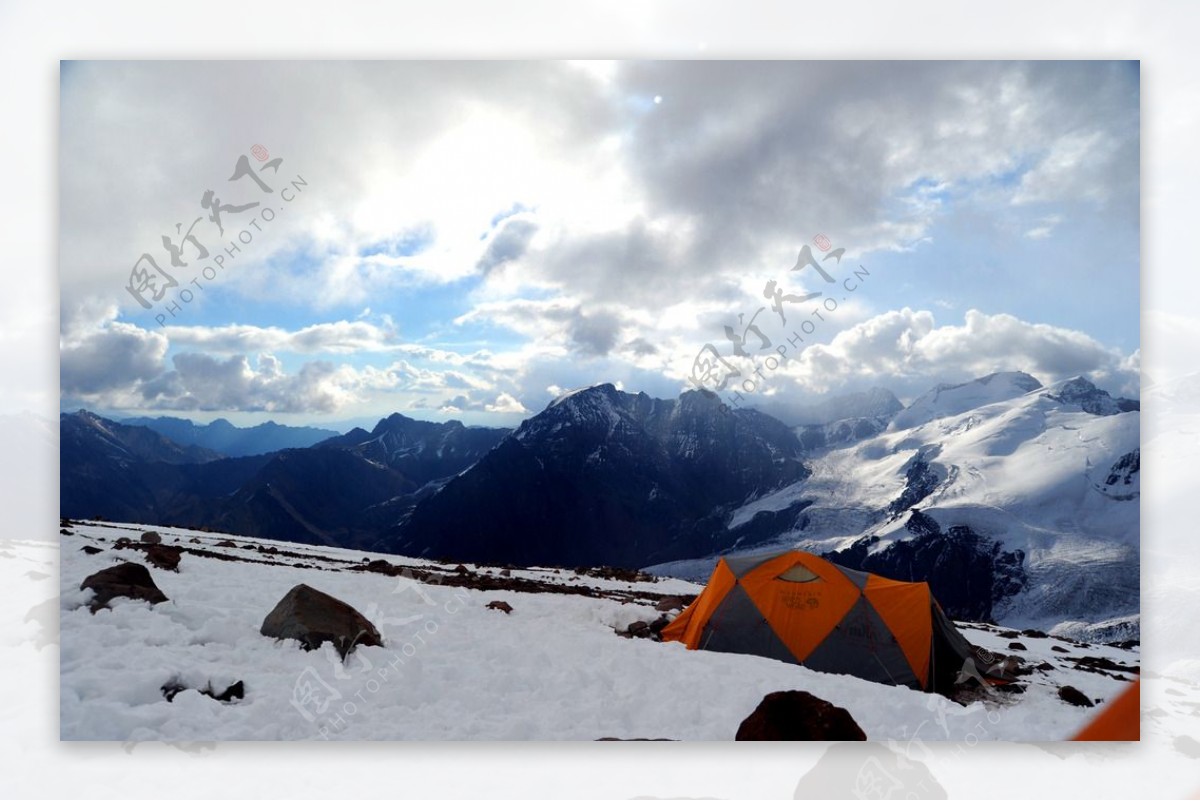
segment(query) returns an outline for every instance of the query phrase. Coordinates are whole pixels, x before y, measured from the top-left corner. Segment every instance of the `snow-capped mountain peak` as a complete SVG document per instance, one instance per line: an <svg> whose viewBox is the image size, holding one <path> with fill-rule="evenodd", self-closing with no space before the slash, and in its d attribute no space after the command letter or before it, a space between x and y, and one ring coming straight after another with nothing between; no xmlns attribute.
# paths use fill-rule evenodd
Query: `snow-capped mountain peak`
<svg viewBox="0 0 1200 801"><path fill-rule="evenodd" d="M1042 384L1031 375L1018 371L994 373L962 384L940 384L917 399L893 418L889 430L899 430L912 428L935 419L959 414L978 407L1012 399L1043 388Z"/></svg>

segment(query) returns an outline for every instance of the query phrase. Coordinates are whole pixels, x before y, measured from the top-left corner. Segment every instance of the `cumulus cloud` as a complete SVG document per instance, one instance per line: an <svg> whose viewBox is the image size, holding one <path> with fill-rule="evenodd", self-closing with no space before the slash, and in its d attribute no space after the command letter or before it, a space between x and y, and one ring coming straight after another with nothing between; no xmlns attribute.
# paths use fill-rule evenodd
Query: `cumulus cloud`
<svg viewBox="0 0 1200 801"><path fill-rule="evenodd" d="M96 397L110 391L120 389L158 375L163 370L163 360L168 348L168 340L164 335L130 324L116 321L117 311L115 304L84 303L63 309L60 339L60 384L63 395L76 398Z"/></svg>
<svg viewBox="0 0 1200 801"><path fill-rule="evenodd" d="M989 314L969 309L962 324L937 325L933 312L906 308L878 315L837 334L828 344L809 345L779 371L806 391L817 392L873 384L891 388L899 394L917 395L937 382L969 380L992 372L1018 370L1030 373L1046 384L1080 374L1112 390L1137 396L1139 384L1139 359L1105 346L1083 332L1021 320L1009 314Z"/></svg>
<svg viewBox="0 0 1200 801"><path fill-rule="evenodd" d="M1138 114L1136 66L1087 62L634 62L599 65L505 62L123 64L73 64L62 79L63 397L166 408L329 412L362 403L514 415L549 398L546 388L616 380L650 391L677 384L676 357L762 301L763 279L788 274L799 245L821 230L848 248L846 264L865 254L891 255L929 246L948 206L971 206L953 232L972 246L968 271L928 265L946 277L936 291L948 308L981 307L962 287L1006 278L995 242L1017 238L1022 248L1068 247L1066 230L1124 213L1136 238ZM852 327L825 344L813 345L781 375L811 391L860 380L922 384L1001 369L1026 369L1044 379L1073 372L1131 381L1137 366L1079 330L971 311L960 325L938 325L929 311L882 311L931 294L910 293L844 303ZM257 139L283 159L279 176L303 173L309 187L208 286L191 309L250 308L267 299L301 327L180 321L161 330L121 289L135 257L196 214L201 191L216 187L231 203L256 190L246 181L228 183L233 161ZM393 309L429 298L444 314L415 333L363 308ZM1090 271L1104 245L1074 233L1080 245L1057 268ZM230 119L227 136L194 137L212 119ZM1093 308L1137 308L1111 299ZM1052 309L1047 320L1077 322ZM898 276L890 289L912 289Z"/></svg>
<svg viewBox="0 0 1200 801"><path fill-rule="evenodd" d="M401 347L394 326L379 326L360 320L352 322L344 321L316 324L294 331L288 331L282 328L237 324L217 327L197 326L167 326L162 331L174 346L198 348L207 352L238 353L257 351L304 353L336 353L381 352L397 350Z"/></svg>
<svg viewBox="0 0 1200 801"><path fill-rule="evenodd" d="M606 356L616 347L629 323L620 311L603 308L588 310L582 304L562 297L546 300L516 299L483 303L453 321L459 325L470 322L485 322L507 328L544 343L558 343L585 357Z"/></svg>
<svg viewBox="0 0 1200 801"><path fill-rule="evenodd" d="M440 406L439 411L444 414L462 414L466 412L486 412L496 414L515 415L513 414L525 415L529 414L529 410L521 402L511 395L505 392L501 392L490 400L485 397L479 396L459 395L449 399Z"/></svg>

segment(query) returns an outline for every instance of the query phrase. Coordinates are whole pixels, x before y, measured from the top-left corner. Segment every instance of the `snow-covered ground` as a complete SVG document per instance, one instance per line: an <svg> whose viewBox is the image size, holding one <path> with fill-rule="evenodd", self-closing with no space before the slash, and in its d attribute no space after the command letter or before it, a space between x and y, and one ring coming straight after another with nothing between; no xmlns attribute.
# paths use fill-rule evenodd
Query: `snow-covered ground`
<svg viewBox="0 0 1200 801"><path fill-rule="evenodd" d="M451 573L455 565L187 530L108 523L75 523L61 539L61 735L63 739L148 740L593 740L604 737L728 741L767 692L799 688L847 709L872 740L902 742L973 739L1038 741L1068 739L1095 712L1059 701L1058 686L1070 684L1097 701L1113 698L1129 683L1076 668L1069 658L1091 656L1137 666L1139 651L1070 643L1052 638L1007 638L999 628L973 627L963 631L975 643L1052 667L1029 675L1025 694L985 694L965 707L935 695L814 671L755 656L688 651L682 645L618 637L614 629L659 616L653 606L656 596L698 593L702 587L679 580L625 581L551 570L513 570L512 576L554 585L591 587L605 598L558 593L471 589L352 569L369 558ZM331 645L306 653L294 641L275 641L258 634L263 619L288 589L303 582L353 605L374 623L384 636L384 647L359 647L342 665ZM145 529L162 533L164 543L187 547L177 573L150 567L154 580L171 600L154 606L121 598L93 615L86 605L92 592L77 589L85 577L120 560L143 561L142 550L110 548L120 536L137 540ZM197 692L208 686L218 693L238 680L244 682L245 698L224 704ZM168 703L160 689L169 682L189 686ZM491 600L511 603L511 614L485 608ZM496 576L500 569L466 566L473 573ZM249 549L217 546L225 538ZM221 560L215 555L234 555L250 561ZM89 545L103 550L91 556L81 549ZM257 545L293 554L260 552ZM1015 640L1028 650L1008 651Z"/></svg>

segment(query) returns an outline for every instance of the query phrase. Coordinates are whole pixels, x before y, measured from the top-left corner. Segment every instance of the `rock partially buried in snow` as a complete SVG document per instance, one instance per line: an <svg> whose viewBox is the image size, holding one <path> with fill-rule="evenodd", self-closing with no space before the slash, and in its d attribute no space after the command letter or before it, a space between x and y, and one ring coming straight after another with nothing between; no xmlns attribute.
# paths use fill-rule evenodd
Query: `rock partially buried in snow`
<svg viewBox="0 0 1200 801"><path fill-rule="evenodd" d="M511 605L504 601L492 601L488 603L486 608L493 609L505 612L506 614L510 614L513 610Z"/></svg>
<svg viewBox="0 0 1200 801"><path fill-rule="evenodd" d="M178 572L178 567L183 551L179 546L161 545L150 545L146 550L146 561L156 567L166 570Z"/></svg>
<svg viewBox="0 0 1200 801"><path fill-rule="evenodd" d="M224 691L217 693L210 682L205 688L197 690L202 694L222 703L231 703L244 698L245 692L244 682L239 680L227 687ZM165 699L172 703L176 695L189 687L178 680L174 679L164 684L160 689Z"/></svg>
<svg viewBox="0 0 1200 801"><path fill-rule="evenodd" d="M85 578L80 585L80 589L92 589L94 593L90 606L93 613L106 606L114 597L126 597L137 600L146 600L152 605L169 600L166 595L157 587L147 568L140 564L126 562L100 571Z"/></svg>
<svg viewBox="0 0 1200 801"><path fill-rule="evenodd" d="M157 532L149 531L143 533L140 538L142 543L153 545L161 544L161 536Z"/></svg>
<svg viewBox="0 0 1200 801"><path fill-rule="evenodd" d="M784 741L814 741L867 740L866 735L846 710L803 691L782 691L768 694L749 717L744 720L737 731L735 740Z"/></svg>
<svg viewBox="0 0 1200 801"><path fill-rule="evenodd" d="M656 604L655 609L660 612L666 612L683 609L686 605L683 599L678 596L666 596Z"/></svg>
<svg viewBox="0 0 1200 801"><path fill-rule="evenodd" d="M279 639L294 639L300 641L305 650L317 649L325 642L332 642L343 660L357 644L382 646L381 636L373 624L352 607L336 598L301 583L292 588L266 617L260 630L262 635Z"/></svg>
<svg viewBox="0 0 1200 801"><path fill-rule="evenodd" d="M1093 707L1094 703L1085 695L1079 690L1069 685L1065 685L1059 688L1058 694L1060 699L1072 705L1084 707Z"/></svg>

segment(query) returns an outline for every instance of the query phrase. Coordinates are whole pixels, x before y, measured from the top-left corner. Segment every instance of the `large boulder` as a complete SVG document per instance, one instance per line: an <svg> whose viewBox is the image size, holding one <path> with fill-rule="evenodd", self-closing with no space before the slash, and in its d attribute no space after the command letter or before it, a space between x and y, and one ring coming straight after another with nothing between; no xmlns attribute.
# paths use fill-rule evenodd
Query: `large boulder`
<svg viewBox="0 0 1200 801"><path fill-rule="evenodd" d="M749 717L742 722L736 734L735 740L755 740L786 741L791 740L818 741L867 740L866 735L846 710L803 691L781 691L768 694Z"/></svg>
<svg viewBox="0 0 1200 801"><path fill-rule="evenodd" d="M261 634L279 639L296 639L306 651L316 649L326 642L331 642L344 659L357 644L382 646L382 638L373 624L351 606L331 596L300 583L291 589L266 617L260 630Z"/></svg>
<svg viewBox="0 0 1200 801"><path fill-rule="evenodd" d="M93 613L106 606L114 597L126 597L137 600L146 600L152 605L169 600L166 595L157 587L145 565L130 562L126 562L102 570L87 577L80 583L80 589L92 589L94 593L90 606Z"/></svg>

